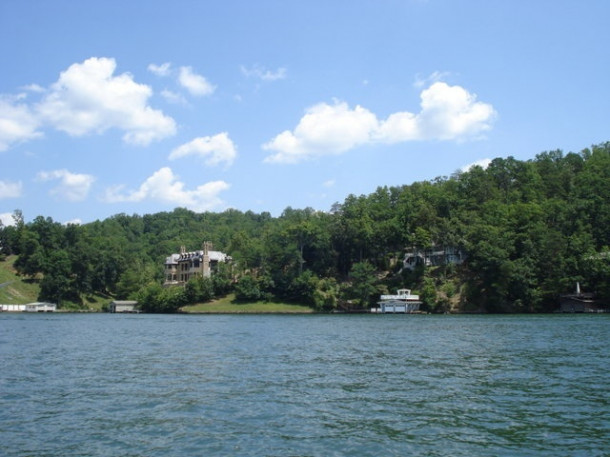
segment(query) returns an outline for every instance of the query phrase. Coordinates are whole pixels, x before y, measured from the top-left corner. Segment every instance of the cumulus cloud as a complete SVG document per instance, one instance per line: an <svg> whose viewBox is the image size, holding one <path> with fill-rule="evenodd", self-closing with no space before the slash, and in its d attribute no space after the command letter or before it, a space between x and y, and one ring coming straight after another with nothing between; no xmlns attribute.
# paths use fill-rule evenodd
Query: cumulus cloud
<svg viewBox="0 0 610 457"><path fill-rule="evenodd" d="M143 182L137 190L125 192L123 186L119 186L108 189L104 198L105 202L140 202L146 200L151 200L171 205L183 207L196 211L206 211L221 207L224 203L218 195L230 187L225 181L212 181L199 186L193 190L186 190L183 182L179 181L177 177L169 167L163 167Z"/></svg>
<svg viewBox="0 0 610 457"><path fill-rule="evenodd" d="M31 140L38 137L42 136L42 133L38 131L40 124L35 115L27 105L19 103L20 97L0 96L0 151L4 151L15 144Z"/></svg>
<svg viewBox="0 0 610 457"><path fill-rule="evenodd" d="M37 174L37 180L42 182L59 180L59 185L50 190L50 194L69 201L82 201L88 196L90 189L95 179L92 175L72 173L64 169L60 170L46 171L42 171Z"/></svg>
<svg viewBox="0 0 610 457"><path fill-rule="evenodd" d="M22 183L18 182L4 181L0 180L0 199L17 198L22 195Z"/></svg>
<svg viewBox="0 0 610 457"><path fill-rule="evenodd" d="M421 92L420 113L402 112L393 113L384 120L379 120L375 114L360 106L351 109L345 102L335 101L333 105L321 103L310 108L293 131L284 131L263 146L264 150L275 151L265 158L265 162L286 163L294 163L320 156L331 154L338 154L361 145L375 143L395 143L420 140L462 140L479 138L490 128L496 114L492 105L478 101L476 96L460 86L450 86L443 82L436 82Z"/></svg>
<svg viewBox="0 0 610 457"><path fill-rule="evenodd" d="M37 114L45 123L76 137L91 133L102 133L108 129L115 128L125 131L123 138L125 142L140 145L147 145L152 142L174 135L176 131L175 120L148 106L148 100L152 94L151 87L135 82L132 75L125 73L115 76L116 64L114 58L93 58L74 64L60 74L59 80L51 86L50 91L36 107Z"/></svg>
<svg viewBox="0 0 610 457"><path fill-rule="evenodd" d="M491 128L491 123L495 117L495 112L492 105L477 101L476 95L470 93L465 89L459 86L451 86L442 82L437 82L421 93L421 112L417 115L422 138L429 139L452 140L466 138L475 138Z"/></svg>
<svg viewBox="0 0 610 457"><path fill-rule="evenodd" d="M491 163L492 159L486 158L474 162L464 166L460 168L461 173L462 172L467 172L471 169L476 166L480 167L484 169L487 169Z"/></svg>
<svg viewBox="0 0 610 457"><path fill-rule="evenodd" d="M269 70L259 65L255 65L249 68L242 65L240 68L243 75L249 78L252 77L265 81L269 82L278 80L285 79L287 75L287 71L285 67L281 67L274 71Z"/></svg>
<svg viewBox="0 0 610 457"><path fill-rule="evenodd" d="M194 72L191 66L184 66L174 69L171 63L167 62L160 65L150 63L147 68L150 72L161 77L170 77L175 78L179 86L187 91L192 95L197 96L206 96L211 94L215 91L216 87L208 81L205 77ZM186 100L181 94L165 89L161 94L168 102L173 103L186 104Z"/></svg>
<svg viewBox="0 0 610 457"><path fill-rule="evenodd" d="M212 166L217 165L224 162L227 165L231 165L237 155L236 148L234 144L226 132L211 136L199 137L174 149L169 156L169 160L173 160L192 155L199 156L205 158L205 164Z"/></svg>
<svg viewBox="0 0 610 457"><path fill-rule="evenodd" d="M42 94L42 100L38 103L25 104L22 100L26 98L26 93L13 96L0 96L0 151L5 150L15 144L42 136L40 129L47 127L53 127L75 137L93 133L101 133L114 128L124 131L123 140L128 143L142 145L174 135L176 131L176 124L172 118L149 106L148 101L152 94L150 86L136 83L131 75L127 73L115 75L116 63L114 59L93 57L81 63L76 63L60 74L59 79L47 89L35 84L24 87L27 91Z"/></svg>
<svg viewBox="0 0 610 457"><path fill-rule="evenodd" d="M284 131L269 142L263 145L263 149L277 152L265 158L266 162L296 163L302 160L328 154L338 154L370 141L370 136L377 128L378 122L374 114L360 106L350 109L347 103L335 101L333 105L322 103L316 105L308 109L294 131Z"/></svg>
<svg viewBox="0 0 610 457"><path fill-rule="evenodd" d="M167 62L160 65L153 64L149 64L147 68L152 73L158 76L165 77L170 75L171 71L171 63Z"/></svg>
<svg viewBox="0 0 610 457"><path fill-rule="evenodd" d="M0 213L0 224L5 227L10 226L15 226L15 221L13 218L13 214L11 213Z"/></svg>
<svg viewBox="0 0 610 457"><path fill-rule="evenodd" d="M206 78L193 72L192 68L188 66L182 66L179 71L178 81L182 87L183 87L193 95L198 96L204 96L212 94L215 90L216 87L207 81Z"/></svg>

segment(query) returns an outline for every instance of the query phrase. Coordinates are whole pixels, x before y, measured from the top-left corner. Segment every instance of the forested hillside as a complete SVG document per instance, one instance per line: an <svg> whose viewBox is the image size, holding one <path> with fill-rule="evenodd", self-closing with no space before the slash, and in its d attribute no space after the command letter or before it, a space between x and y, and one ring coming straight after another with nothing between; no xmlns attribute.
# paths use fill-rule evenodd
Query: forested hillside
<svg viewBox="0 0 610 457"><path fill-rule="evenodd" d="M1 256L16 255L15 267L22 277L40 281L40 299L79 306L84 296L96 293L116 298L140 298L150 310L172 311L189 302L204 300L233 291L241 300L276 299L305 303L324 311L346 306L368 306L383 292L406 286L421 294L429 311L534 312L555 310L559 294L570 292L578 280L584 290L610 299L610 142L577 153L545 152L528 161L497 158L485 169L478 167L448 177L396 187L379 187L372 195L350 196L327 212L286 208L280 217L233 210L216 213L196 213L183 209L141 216L120 214L90 224L64 226L43 215L26 224L20 210L14 213L16 225L0 227ZM186 288L162 290L164 258L184 245L190 250L201 249L202 241L211 241L215 249L229 253L235 261L211 280L192 281ZM466 260L462 265L419 266L412 272L401 267L405 252L434 246L455 247L464 252Z"/></svg>

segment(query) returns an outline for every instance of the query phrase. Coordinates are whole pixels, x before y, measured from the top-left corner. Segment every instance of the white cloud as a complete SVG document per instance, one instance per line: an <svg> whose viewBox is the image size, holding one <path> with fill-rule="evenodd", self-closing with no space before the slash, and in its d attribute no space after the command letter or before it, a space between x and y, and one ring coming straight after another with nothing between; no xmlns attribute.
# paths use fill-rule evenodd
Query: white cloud
<svg viewBox="0 0 610 457"><path fill-rule="evenodd" d="M278 80L285 79L287 75L287 71L285 67L281 67L274 71L269 70L259 65L255 65L250 68L243 66L240 67L242 74L247 77L254 77L260 79L260 80L269 82Z"/></svg>
<svg viewBox="0 0 610 457"><path fill-rule="evenodd" d="M333 179L332 179L325 181L323 184L324 187L329 188L334 187L334 186L336 183L337 182Z"/></svg>
<svg viewBox="0 0 610 457"><path fill-rule="evenodd" d="M444 79L451 75L449 72L435 71L426 77L421 77L420 75L416 75L415 80L413 84L414 87L420 89L427 85L442 81Z"/></svg>
<svg viewBox="0 0 610 457"><path fill-rule="evenodd" d="M309 108L293 132L289 131L282 132L269 142L263 145L263 149L278 152L267 157L264 162L293 163L318 156L330 154L338 154L370 141L370 134L377 129L377 120L374 114L358 105L352 110L346 103L336 101L333 105L322 103Z"/></svg>
<svg viewBox="0 0 610 457"><path fill-rule="evenodd" d="M81 201L86 198L95 179L92 175L72 173L67 170L63 169L62 170L46 171L39 172L37 175L37 180L42 181L60 180L60 184L51 190L50 194L69 201Z"/></svg>
<svg viewBox="0 0 610 457"><path fill-rule="evenodd" d="M185 66L180 68L178 79L179 84L189 91L192 95L199 96L204 96L212 94L216 87L208 82L206 78L193 72L192 67Z"/></svg>
<svg viewBox="0 0 610 457"><path fill-rule="evenodd" d="M114 59L93 57L81 63L74 64L60 74L59 80L51 86L49 93L36 108L40 118L48 124L73 136L79 136L91 133L101 133L113 127L125 131L123 138L126 143L142 145L174 135L176 131L175 121L161 112L150 107L147 103L152 93L151 87L136 83L128 72L115 76L116 63Z"/></svg>
<svg viewBox="0 0 610 457"><path fill-rule="evenodd" d="M491 122L497 117L492 105L477 101L476 95L470 93L465 89L459 86L450 86L442 82L437 82L421 93L421 112L417 115L419 127L423 139L432 139L449 140L469 138L475 138L491 128Z"/></svg>
<svg viewBox="0 0 610 457"><path fill-rule="evenodd" d="M162 96L170 103L175 104L186 105L187 101L181 94L170 91L171 90L164 89L161 93Z"/></svg>
<svg viewBox="0 0 610 457"><path fill-rule="evenodd" d="M15 222L13 218L13 213L0 213L0 222L3 226L7 227L8 226L15 226Z"/></svg>
<svg viewBox="0 0 610 457"><path fill-rule="evenodd" d="M170 75L171 71L171 63L167 62L160 65L153 64L149 64L147 68L152 73L158 76L165 77Z"/></svg>
<svg viewBox="0 0 610 457"><path fill-rule="evenodd" d="M19 97L0 96L0 151L6 150L10 147L15 144L33 139L42 136L42 133L38 131L39 126L39 122L34 114L27 105L17 103Z"/></svg>
<svg viewBox="0 0 610 457"><path fill-rule="evenodd" d="M232 164L237 154L235 145L229 137L227 133L223 132L213 136L198 137L193 140L174 149L169 156L169 160L173 160L191 155L194 155L206 158L205 163L210 166L217 165L224 162L227 166Z"/></svg>
<svg viewBox="0 0 610 457"><path fill-rule="evenodd" d="M394 143L419 140L460 140L480 138L484 132L490 129L496 113L492 105L477 101L477 97L460 86L450 86L443 82L436 82L421 92L421 109L419 113L401 112L391 114L386 120L379 120L375 114L360 106L351 109L345 102L336 102L332 105L321 103L308 109L294 131L284 131L263 146L264 150L276 151L267 157L264 162L293 163L319 156L341 153L358 146L373 143Z"/></svg>
<svg viewBox="0 0 610 457"><path fill-rule="evenodd" d="M18 182L2 181L0 179L0 199L17 198L22 195L22 183Z"/></svg>
<svg viewBox="0 0 610 457"><path fill-rule="evenodd" d="M23 89L30 92L39 93L43 93L47 90L41 86L37 84L28 84L30 85L23 86Z"/></svg>
<svg viewBox="0 0 610 457"><path fill-rule="evenodd" d="M215 91L216 87L208 81L205 77L195 73L191 66L182 66L175 70L169 62L159 65L153 64L149 64L147 68L152 73L161 77L167 77L171 76L175 78L180 87L187 90L191 95L198 96L206 96L211 94ZM160 93L168 102L178 104L187 104L186 100L181 94L165 89Z"/></svg>
<svg viewBox="0 0 610 457"><path fill-rule="evenodd" d="M492 159L486 158L474 162L464 166L460 168L461 173L462 172L467 172L471 169L476 166L478 166L484 169L487 169L491 163Z"/></svg>
<svg viewBox="0 0 610 457"><path fill-rule="evenodd" d="M140 202L146 200L152 200L167 204L183 207L196 211L205 211L220 207L224 204L218 195L223 191L227 190L230 186L225 181L213 181L199 186L193 190L186 190L183 182L178 181L178 178L169 167L163 167L156 172L142 183L138 190L123 193L124 186L113 187L107 190L104 200L108 202Z"/></svg>

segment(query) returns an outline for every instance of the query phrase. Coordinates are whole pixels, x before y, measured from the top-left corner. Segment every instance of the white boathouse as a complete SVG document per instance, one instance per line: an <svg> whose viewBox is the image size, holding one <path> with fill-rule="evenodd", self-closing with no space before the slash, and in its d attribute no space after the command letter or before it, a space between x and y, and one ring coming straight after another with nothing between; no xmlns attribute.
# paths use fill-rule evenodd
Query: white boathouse
<svg viewBox="0 0 610 457"><path fill-rule="evenodd" d="M138 306L137 308L138 303L137 301L123 300L124 301L119 300L115 300L110 303L109 308L110 313L138 313L139 311Z"/></svg>
<svg viewBox="0 0 610 457"><path fill-rule="evenodd" d="M379 307L372 309L372 312L379 313L397 313L410 314L419 311L420 306L422 303L419 298L420 295L412 294L410 289L399 289L395 295L381 295L378 303Z"/></svg>
<svg viewBox="0 0 610 457"><path fill-rule="evenodd" d="M24 312L55 312L57 308L57 305L53 303L43 302L36 302L30 303L25 305Z"/></svg>

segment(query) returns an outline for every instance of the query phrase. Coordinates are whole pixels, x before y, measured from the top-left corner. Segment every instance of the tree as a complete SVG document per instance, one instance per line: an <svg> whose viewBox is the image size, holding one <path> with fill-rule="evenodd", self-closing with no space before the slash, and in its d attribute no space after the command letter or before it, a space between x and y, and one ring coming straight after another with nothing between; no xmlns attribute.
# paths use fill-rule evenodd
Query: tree
<svg viewBox="0 0 610 457"><path fill-rule="evenodd" d="M44 264L46 260L46 255L39 241L38 234L26 229L20 237L20 246L19 250L20 254L14 265L19 274L33 278L38 274L44 272Z"/></svg>
<svg viewBox="0 0 610 457"><path fill-rule="evenodd" d="M315 309L322 311L331 311L337 308L339 293L339 286L334 278L324 278L319 280L313 294L313 305Z"/></svg>
<svg viewBox="0 0 610 457"><path fill-rule="evenodd" d="M195 276L188 281L185 287L186 296L185 297L186 301L191 304L209 301L214 297L214 291L212 279L199 276Z"/></svg>
<svg viewBox="0 0 610 457"><path fill-rule="evenodd" d="M250 275L243 275L239 280L236 285L235 289L235 293L237 300L250 301L258 301L261 295L261 292L256 281L254 277Z"/></svg>
<svg viewBox="0 0 610 457"><path fill-rule="evenodd" d="M56 303L61 306L66 299L78 302L79 300L78 295L74 293L72 286L74 280L72 272L71 264L68 253L64 250L59 250L52 253L49 257L47 263L47 269L41 281L39 299Z"/></svg>
<svg viewBox="0 0 610 457"><path fill-rule="evenodd" d="M370 299L377 291L375 285L376 281L375 274L375 267L366 261L354 264L350 272L351 285L351 291L353 295L358 301L361 307L367 307L370 303Z"/></svg>
<svg viewBox="0 0 610 457"><path fill-rule="evenodd" d="M219 263L215 272L211 277L212 286L214 295L219 296L226 295L231 291L233 287L232 266L226 263Z"/></svg>

